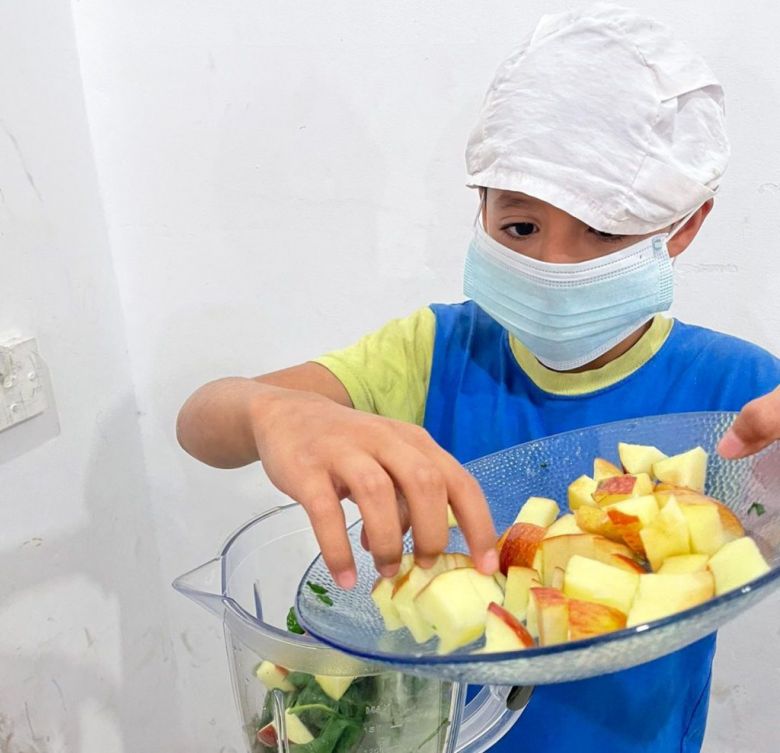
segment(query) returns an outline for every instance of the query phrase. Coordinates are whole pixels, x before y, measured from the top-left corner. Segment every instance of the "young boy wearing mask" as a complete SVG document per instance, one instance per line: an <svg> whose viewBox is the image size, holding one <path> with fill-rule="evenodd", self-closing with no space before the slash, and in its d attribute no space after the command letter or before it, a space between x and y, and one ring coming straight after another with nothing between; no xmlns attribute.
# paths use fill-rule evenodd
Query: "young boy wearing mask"
<svg viewBox="0 0 780 753"><path fill-rule="evenodd" d="M586 9L543 18L531 37L499 67L467 146L468 184L479 189L480 214L465 262L465 303L431 305L392 322L344 350L256 379L225 378L198 389L180 412L180 443L193 455L217 467L235 467L261 459L273 484L306 507L329 568L345 588L356 579L339 500L349 497L358 504L366 527L364 541L385 576L397 572L403 531L411 524L417 561L427 566L447 543L446 504L452 504L478 567L487 573L496 570L495 534L481 490L459 463L553 433L639 416L689 411L736 410L780 384L780 363L772 355L742 340L660 316L672 305L672 263L692 242L709 213L728 158L722 90L708 66L663 27L633 11L601 3ZM556 753L698 752L704 734L715 640L713 635L678 652L630 670L581 681L537 687L518 723L493 750Z"/></svg>

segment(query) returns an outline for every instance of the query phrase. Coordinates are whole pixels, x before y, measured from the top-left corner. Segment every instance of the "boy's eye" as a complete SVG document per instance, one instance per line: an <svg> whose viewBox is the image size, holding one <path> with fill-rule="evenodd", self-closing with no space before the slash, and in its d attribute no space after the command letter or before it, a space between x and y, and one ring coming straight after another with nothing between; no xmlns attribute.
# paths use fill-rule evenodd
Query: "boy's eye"
<svg viewBox="0 0 780 753"><path fill-rule="evenodd" d="M600 231L593 228L588 228L589 232L595 234L599 239L607 241L617 241L621 240L626 236L612 234Z"/></svg>
<svg viewBox="0 0 780 753"><path fill-rule="evenodd" d="M531 235L539 229L532 223L514 223L503 228L508 234L514 237L526 237Z"/></svg>

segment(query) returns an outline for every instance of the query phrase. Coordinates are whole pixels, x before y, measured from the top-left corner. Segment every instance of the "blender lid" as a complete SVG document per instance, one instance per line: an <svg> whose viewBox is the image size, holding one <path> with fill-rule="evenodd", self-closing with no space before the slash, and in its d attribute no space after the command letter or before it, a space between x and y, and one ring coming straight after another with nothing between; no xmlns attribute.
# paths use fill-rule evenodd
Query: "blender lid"
<svg viewBox="0 0 780 753"><path fill-rule="evenodd" d="M462 682L501 685L532 685L563 682L609 673L635 666L675 651L707 635L771 593L780 585L780 442L757 455L737 461L724 460L714 452L717 442L734 419L735 413L711 412L665 415L611 423L563 433L519 445L468 463L466 467L479 481L491 507L498 531L512 524L522 501L533 495L557 499L563 513L567 511L567 485L577 477L591 472L594 458L616 459L618 442L655 445L672 455L700 445L709 453L706 493L730 506L761 549L771 568L769 572L739 589L717 596L694 608L652 622L579 641L503 653L478 654L479 641L447 656L436 654L436 639L418 645L406 629L388 632L370 596L377 575L371 556L360 545L361 522L348 529L358 573L357 584L350 592L337 587L320 555L314 560L302 578L296 595L296 609L301 626L316 639L345 652L397 670ZM452 528L448 551L468 551L459 529ZM747 515L756 502L766 510L760 517ZM404 542L405 552L413 549L409 533Z"/></svg>

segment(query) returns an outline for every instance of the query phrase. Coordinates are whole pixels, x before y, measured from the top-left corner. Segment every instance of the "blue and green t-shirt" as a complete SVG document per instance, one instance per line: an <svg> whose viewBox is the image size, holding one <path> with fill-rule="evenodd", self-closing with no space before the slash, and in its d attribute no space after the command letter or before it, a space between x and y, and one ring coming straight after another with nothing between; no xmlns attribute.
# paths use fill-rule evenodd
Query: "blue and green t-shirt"
<svg viewBox="0 0 780 753"><path fill-rule="evenodd" d="M355 408L422 425L441 446L463 462L539 437L606 422L667 413L713 410L734 411L780 384L780 361L761 348L734 337L657 316L640 340L626 353L599 369L576 373L557 373L541 365L526 348L471 301L455 305L437 304L420 309L405 319L394 320L350 347L315 359L343 382ZM538 687L513 730L492 749L497 753L531 751L550 753L698 753L706 724L714 635L673 654L635 668L600 677Z"/></svg>

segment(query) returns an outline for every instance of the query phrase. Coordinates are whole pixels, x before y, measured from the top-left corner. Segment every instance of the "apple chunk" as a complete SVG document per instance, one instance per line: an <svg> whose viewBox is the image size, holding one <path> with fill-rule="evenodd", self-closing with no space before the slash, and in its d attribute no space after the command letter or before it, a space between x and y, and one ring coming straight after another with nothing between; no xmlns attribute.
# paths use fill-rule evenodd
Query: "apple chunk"
<svg viewBox="0 0 780 753"><path fill-rule="evenodd" d="M732 510L720 501L692 490L667 484L659 484L654 493L661 510L670 498L674 497L680 505L712 505L717 508L727 543L745 535L745 531L739 519Z"/></svg>
<svg viewBox="0 0 780 753"><path fill-rule="evenodd" d="M705 486L707 460L708 456L705 450L699 446L691 450L653 463L653 475L661 482L682 486L702 493Z"/></svg>
<svg viewBox="0 0 780 753"><path fill-rule="evenodd" d="M530 592L530 598L534 603L540 643L542 646L556 645L567 641L569 632L569 614L568 599L559 589L542 587L543 588L532 588Z"/></svg>
<svg viewBox="0 0 780 753"><path fill-rule="evenodd" d="M640 574L615 567L575 554L569 561L565 572L564 593L571 598L603 604L627 614L631 606L638 586Z"/></svg>
<svg viewBox="0 0 780 753"><path fill-rule="evenodd" d="M355 676L344 676L314 675L315 679L325 693L335 701L339 701L355 679Z"/></svg>
<svg viewBox="0 0 780 753"><path fill-rule="evenodd" d="M522 506L514 522L517 523L528 523L547 528L554 522L559 513L559 508L556 501L548 498L540 497L530 497Z"/></svg>
<svg viewBox="0 0 780 753"><path fill-rule="evenodd" d="M592 478L586 475L582 475L570 484L567 491L567 496L570 510L575 511L582 506L595 506L592 495L597 487L597 482Z"/></svg>
<svg viewBox="0 0 780 753"><path fill-rule="evenodd" d="M447 570L448 564L444 556L439 556L431 568L425 569L416 565L395 583L392 601L402 622L410 631L414 639L419 643L424 643L434 635L433 629L420 614L415 605L415 598L420 591L437 576Z"/></svg>
<svg viewBox="0 0 780 753"><path fill-rule="evenodd" d="M715 594L719 595L740 587L768 572L771 569L751 537L743 537L726 544L709 559L708 566L715 579Z"/></svg>
<svg viewBox="0 0 780 753"><path fill-rule="evenodd" d="M534 585L541 585L538 572L534 569L526 567L519 567L513 566L508 570L503 607L518 619L522 620L526 618L530 588Z"/></svg>
<svg viewBox="0 0 780 753"><path fill-rule="evenodd" d="M295 714L285 711L285 724L288 742L293 744L302 745L313 741L314 737L305 725ZM278 734L274 723L270 722L262 727L256 734L256 740L266 747L276 749L278 744Z"/></svg>
<svg viewBox="0 0 780 753"><path fill-rule="evenodd" d="M442 654L451 652L481 637L485 629L487 608L491 602L500 603L503 599L503 593L493 577L482 574L472 568L460 568L442 573L435 577L414 599L415 606L421 616L439 637L438 652Z"/></svg>
<svg viewBox="0 0 780 753"><path fill-rule="evenodd" d="M718 509L713 505L689 505L681 504L680 508L686 519L690 535L691 551L697 553L711 556L719 550L726 542L725 534Z"/></svg>
<svg viewBox="0 0 780 753"><path fill-rule="evenodd" d="M610 505L634 497L639 497L652 494L653 490L653 483L646 473L635 475L624 475L605 478L600 481L592 495L595 502L600 506Z"/></svg>
<svg viewBox="0 0 780 753"><path fill-rule="evenodd" d="M569 513L560 517L549 526L546 531L545 538L549 538L557 535L576 534L583 533L582 529L577 525L575 514Z"/></svg>
<svg viewBox="0 0 780 753"><path fill-rule="evenodd" d="M626 473L636 474L641 473L651 474L653 464L662 460L666 459L666 455L654 446L647 446L635 444L623 443L618 443L618 452L621 463Z"/></svg>
<svg viewBox="0 0 780 753"><path fill-rule="evenodd" d="M626 626L626 614L610 606L574 599L569 599L569 612L570 640L579 640L622 629Z"/></svg>
<svg viewBox="0 0 780 753"><path fill-rule="evenodd" d="M662 574L658 573L641 575L635 600L628 615L627 623L629 627L653 621L696 606L709 600L714 594L714 581L711 573L706 571L692 573L678 574Z"/></svg>
<svg viewBox="0 0 780 753"><path fill-rule="evenodd" d="M546 531L544 527L529 523L514 523L507 531L501 543L499 552L500 568L501 572L506 574L510 566L518 566L533 567L535 556L541 542L545 535Z"/></svg>
<svg viewBox="0 0 780 753"><path fill-rule="evenodd" d="M600 561L606 564L614 564L612 560L613 555L622 555L627 558L632 559L632 552L626 545L592 534L574 534L553 537L542 541L540 548L542 559L542 578L545 586L552 586L552 579L557 567L565 570L572 556L579 555Z"/></svg>
<svg viewBox="0 0 780 753"><path fill-rule="evenodd" d="M687 521L676 500L672 497L652 522L640 530L639 534L652 569L657 572L667 557L690 553L690 536Z"/></svg>
<svg viewBox="0 0 780 753"><path fill-rule="evenodd" d="M679 555L666 558L663 563L658 572L660 574L681 574L699 572L707 569L708 556L704 554L689 554L687 555Z"/></svg>
<svg viewBox="0 0 780 753"><path fill-rule="evenodd" d="M501 606L495 603L490 603L487 612L485 628L485 636L486 640L483 652L490 653L520 650L533 646L534 640L524 625L513 615Z"/></svg>
<svg viewBox="0 0 780 753"><path fill-rule="evenodd" d="M610 477L623 475L621 469L610 462L602 458L597 458L594 460L593 471L593 478L597 483L603 479Z"/></svg>
<svg viewBox="0 0 780 753"><path fill-rule="evenodd" d="M288 670L269 661L262 661L257 667L254 674L261 680L268 690L278 689L287 692L294 690L294 686L287 680Z"/></svg>
<svg viewBox="0 0 780 753"><path fill-rule="evenodd" d="M605 511L615 510L628 515L638 517L642 527L649 525L659 513L659 506L655 496L651 494L647 494L617 502L604 507Z"/></svg>

